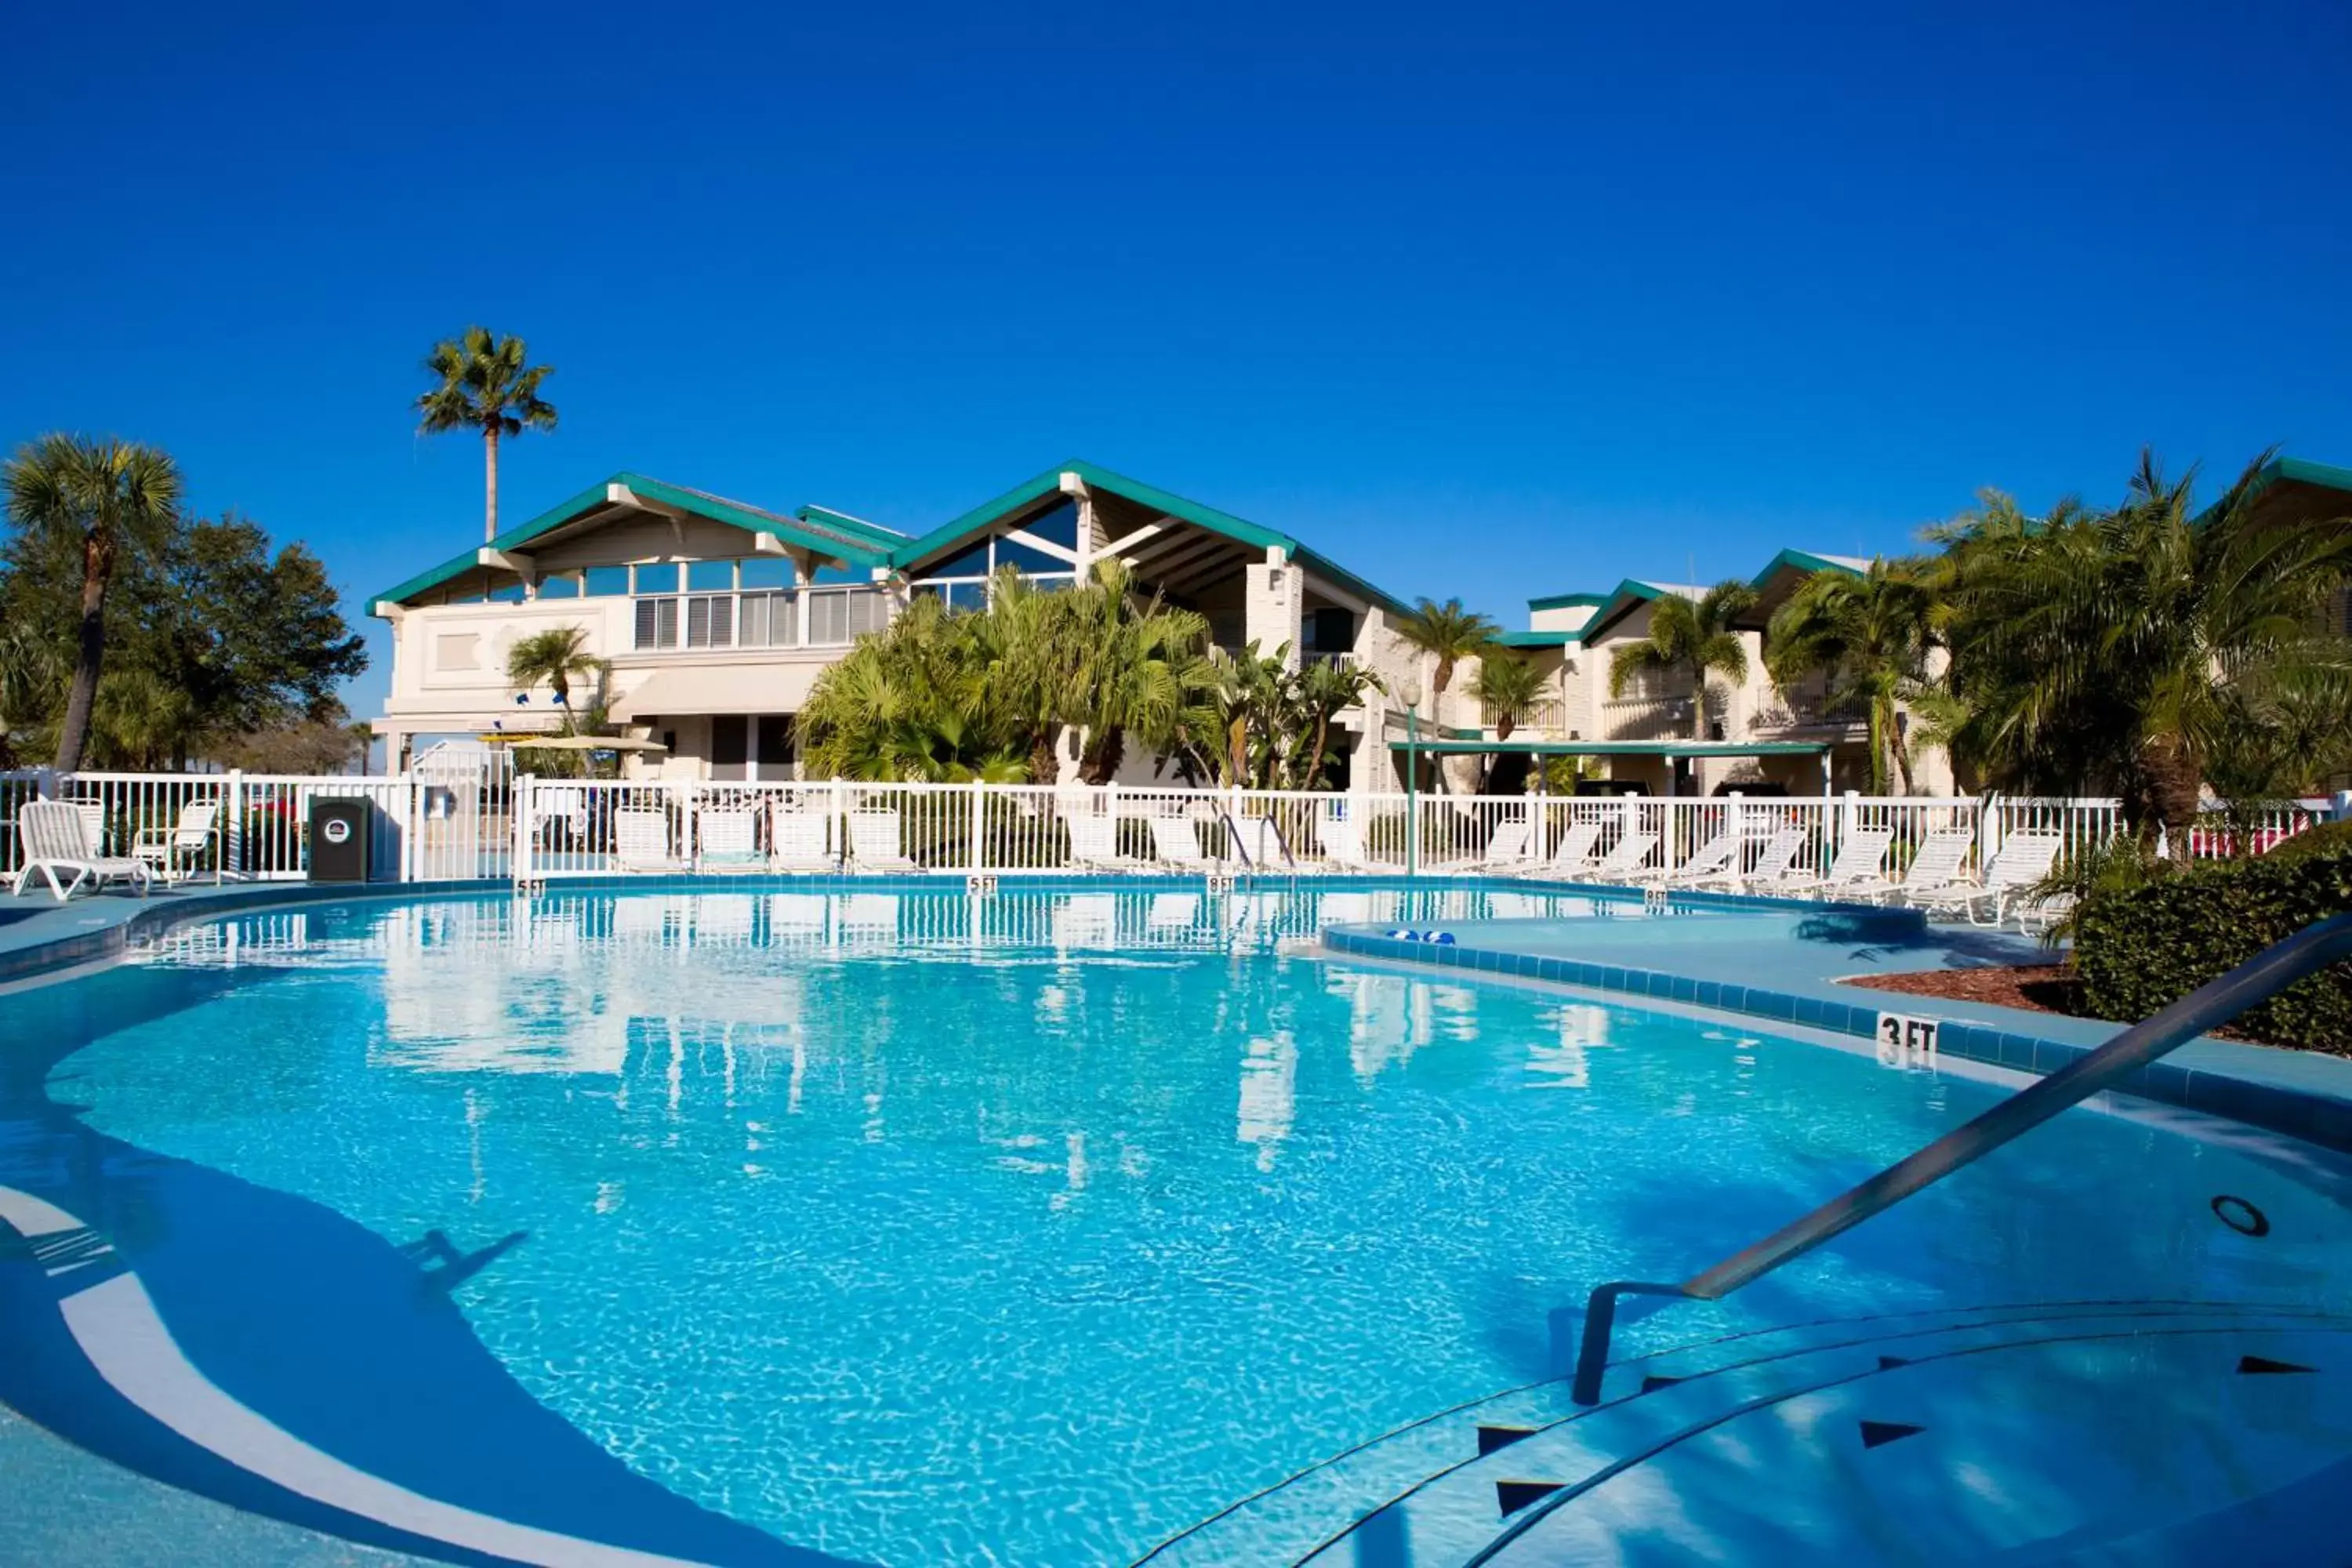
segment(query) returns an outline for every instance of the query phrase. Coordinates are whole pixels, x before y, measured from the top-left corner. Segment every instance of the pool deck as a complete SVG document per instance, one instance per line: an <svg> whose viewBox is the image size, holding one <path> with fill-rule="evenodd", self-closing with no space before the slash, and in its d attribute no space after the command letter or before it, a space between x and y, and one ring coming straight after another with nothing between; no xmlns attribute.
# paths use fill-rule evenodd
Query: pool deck
<svg viewBox="0 0 2352 1568"><path fill-rule="evenodd" d="M2122 1024L1839 984L1850 976L2050 962L2039 942L1978 928L1931 923L1912 910L1708 898L1703 905L1726 918L1666 921L1489 921L1444 923L1451 943L1392 937L1388 927L1339 924L1325 931L1326 946L1339 954L1573 986L1666 1001L1874 1039L1881 1012L1939 1020L1939 1052L2046 1075L2119 1034ZM2270 1129L2339 1150L2352 1151L2352 1059L2202 1037L2123 1081L2127 1093Z"/></svg>
<svg viewBox="0 0 2352 1568"><path fill-rule="evenodd" d="M1384 927L1335 925L1324 932L1327 950L1353 956L1547 982L1678 1003L1871 1038L1881 1011L1941 1020L1940 1051L2045 1074L2113 1037L2121 1025L1966 1001L1878 991L1837 983L1847 976L2048 961L2038 942L1967 925L1932 924L1914 911L1699 894L1678 896L1677 906L1709 917L1686 921L1517 920L1446 922L1452 945L1393 939ZM0 986L110 958L183 921L279 907L510 892L510 882L478 880L402 884L186 883L142 897L115 890L58 902L43 889L0 899ZM2352 1059L2206 1037L2189 1043L2126 1081L2127 1091L2352 1152ZM960 879L934 876L614 876L564 881L566 890L950 890ZM1199 882L1198 878L1051 876L1006 881L1040 891ZM1627 899L1627 889L1546 883L1544 888ZM1345 879L1313 878L1314 885L1344 885Z"/></svg>

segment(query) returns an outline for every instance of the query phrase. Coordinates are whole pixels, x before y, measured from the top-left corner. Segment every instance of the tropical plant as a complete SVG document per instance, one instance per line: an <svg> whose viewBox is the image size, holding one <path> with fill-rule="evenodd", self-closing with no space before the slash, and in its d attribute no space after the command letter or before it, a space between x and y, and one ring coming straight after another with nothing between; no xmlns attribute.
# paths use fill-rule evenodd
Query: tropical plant
<svg viewBox="0 0 2352 1568"><path fill-rule="evenodd" d="M423 364L436 384L416 399L421 433L428 435L457 430L479 430L484 440L486 469L486 542L497 536L499 443L502 437L516 437L527 429L551 431L557 427L558 411L539 395L540 387L553 367L529 364L526 344L520 337L498 337L479 326L468 326L460 337L435 344Z"/></svg>
<svg viewBox="0 0 2352 1568"><path fill-rule="evenodd" d="M1732 626L1737 619L1755 608L1756 595L1746 583L1728 578L1693 599L1674 592L1664 592L1651 601L1648 637L1617 648L1612 655L1609 677L1611 697L1619 698L1635 677L1651 672L1686 675L1692 689L1692 740L1706 740L1706 697L1710 674L1719 674L1734 683L1745 680L1749 668L1745 647Z"/></svg>
<svg viewBox="0 0 2352 1568"><path fill-rule="evenodd" d="M2193 825L2208 771L2249 732L2248 719L2288 691L2320 695L2347 669L2345 641L2317 635L2319 609L2352 575L2352 521L2285 523L2265 516L2257 505L2269 453L2258 458L2210 509L2194 505L2195 470L2172 482L2146 452L2122 505L2102 512L2068 501L2040 521L2024 520L2003 497L1937 533L1950 545L1952 685L1969 710L1954 742L1999 786L2069 794L2116 793L2144 837L2160 826L2177 837ZM2324 703L2308 709L2326 724Z"/></svg>
<svg viewBox="0 0 2352 1568"><path fill-rule="evenodd" d="M507 672L509 682L519 692L527 693L542 683L550 686L562 718L562 734L572 735L578 730L572 697L573 680L593 684L600 681L607 664L588 650L588 633L581 626L548 628L519 639L509 649Z"/></svg>
<svg viewBox="0 0 2352 1568"><path fill-rule="evenodd" d="M1514 655L1492 651L1483 656L1470 689L1496 731L1497 741L1507 740L1543 694L1545 679L1530 661Z"/></svg>
<svg viewBox="0 0 2352 1568"><path fill-rule="evenodd" d="M106 647L106 600L124 552L153 550L163 542L175 518L183 484L172 458L157 448L114 439L91 440L55 433L23 447L0 470L9 520L18 532L59 555L79 555L79 581L74 664L53 761L60 772L79 768L89 737Z"/></svg>
<svg viewBox="0 0 2352 1568"><path fill-rule="evenodd" d="M1339 753L1330 745L1331 721L1339 712L1362 704L1367 692L1387 689L1377 674L1350 661L1323 659L1309 661L1289 682L1289 699L1296 710L1286 724L1297 738L1287 766L1291 788L1317 791L1328 787L1329 769Z"/></svg>
<svg viewBox="0 0 2352 1568"><path fill-rule="evenodd" d="M814 774L874 781L1017 782L1027 773L1021 728L988 700L988 668L977 626L987 612L951 612L935 597L915 599L884 631L862 635L846 657L820 674L800 715L808 764Z"/></svg>
<svg viewBox="0 0 2352 1568"><path fill-rule="evenodd" d="M1905 705L1921 700L1928 689L1927 658L1937 617L1935 595L1922 566L1878 558L1859 576L1831 569L1815 572L1773 616L1767 637L1766 659L1774 679L1785 688L1813 673L1826 676L1831 711L1861 711L1868 721L1871 795L1885 795L1891 761L1904 795L1914 793L1913 763L1901 717Z"/></svg>
<svg viewBox="0 0 2352 1568"><path fill-rule="evenodd" d="M1172 749L1194 691L1213 679L1206 659L1210 631L1205 618L1195 612L1138 597L1126 563L1113 557L1097 563L1091 581L1060 596L1075 664L1064 698L1063 721L1083 726L1088 734L1081 759L1082 777L1089 784L1104 784L1116 775L1130 732L1155 752Z"/></svg>
<svg viewBox="0 0 2352 1568"><path fill-rule="evenodd" d="M1423 596L1410 612L1394 622L1394 631L1406 643L1435 659L1431 687L1433 712L1461 659L1480 657L1500 633L1501 627L1488 616L1466 610L1459 597L1438 603Z"/></svg>

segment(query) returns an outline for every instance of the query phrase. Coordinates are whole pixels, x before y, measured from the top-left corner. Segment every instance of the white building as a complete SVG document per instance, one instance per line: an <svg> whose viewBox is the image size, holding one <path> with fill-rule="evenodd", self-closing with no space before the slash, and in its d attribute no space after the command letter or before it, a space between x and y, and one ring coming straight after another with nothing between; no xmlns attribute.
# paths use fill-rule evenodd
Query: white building
<svg viewBox="0 0 2352 1568"><path fill-rule="evenodd" d="M957 606L982 603L992 570L1009 564L1041 581L1070 581L1107 556L1125 560L1141 588L1202 614L1221 647L1363 662L1398 688L1414 661L1388 626L1405 605L1289 536L1076 460L1063 463L919 538L815 506L784 515L625 471L372 599L370 610L394 625L392 686L384 714L373 722L397 768L417 736L555 731L560 721L548 689L517 692L507 679L508 652L519 639L549 628L583 627L590 653L609 662L609 716L634 737L657 741L668 750L646 768L677 776L731 779L798 777L795 722L818 673L918 594L937 594ZM1340 716L1356 741L1346 765L1359 780L1394 779L1380 746L1385 717L1376 708ZM1149 778L1153 758L1129 754L1128 774Z"/></svg>

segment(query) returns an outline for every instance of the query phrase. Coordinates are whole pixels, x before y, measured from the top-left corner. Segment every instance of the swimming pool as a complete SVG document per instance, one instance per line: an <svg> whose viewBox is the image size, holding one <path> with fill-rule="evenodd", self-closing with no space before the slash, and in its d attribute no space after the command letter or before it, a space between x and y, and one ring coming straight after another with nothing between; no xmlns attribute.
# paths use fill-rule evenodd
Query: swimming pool
<svg viewBox="0 0 2352 1568"><path fill-rule="evenodd" d="M1671 1278L1731 1249L1986 1107L2016 1080L1989 1069L1895 1070L1822 1040L1537 989L1454 983L1306 955L1297 944L1325 921L1437 921L1517 914L1655 921L1681 946L1725 918L1535 890L1319 889L1251 891L569 893L304 910L189 926L114 971L0 1000L8 1096L0 1117L0 1184L83 1220L140 1279L185 1359L242 1405L362 1473L530 1527L711 1561L763 1561L765 1537L837 1560L885 1563L1128 1563L1202 1519L1367 1438L1560 1370L1554 1316L1603 1277ZM2227 1300L2322 1313L2339 1306L2346 1165L2324 1152L2186 1115L2079 1111L1731 1301L1632 1325L1624 1352L1780 1325L2007 1302ZM2224 1193L2263 1215L2259 1240L2215 1218ZM9 1321L33 1323L45 1305L18 1284ZM21 1367L0 1395L44 1408ZM1231 1531L1200 1561L1244 1560ZM196 1458L140 1449L162 1471Z"/></svg>

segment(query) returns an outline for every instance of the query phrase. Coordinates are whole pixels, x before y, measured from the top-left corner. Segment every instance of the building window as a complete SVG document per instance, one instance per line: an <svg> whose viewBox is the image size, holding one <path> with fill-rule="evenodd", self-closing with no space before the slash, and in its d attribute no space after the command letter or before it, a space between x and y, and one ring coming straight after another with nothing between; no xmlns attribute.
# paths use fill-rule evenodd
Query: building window
<svg viewBox="0 0 2352 1568"><path fill-rule="evenodd" d="M695 648L733 647L734 600L731 595L718 595L690 597L686 602L686 624L687 646Z"/></svg>
<svg viewBox="0 0 2352 1568"><path fill-rule="evenodd" d="M635 605L635 647L640 649L676 648L678 638L678 601L675 598L640 598Z"/></svg>
<svg viewBox="0 0 2352 1568"><path fill-rule="evenodd" d="M593 566L585 569L583 574L585 597L626 596L630 591L630 569L625 566Z"/></svg>
<svg viewBox="0 0 2352 1568"><path fill-rule="evenodd" d="M541 578L537 585L536 597L542 599L572 599L581 596L581 585L577 577L570 574L558 574Z"/></svg>
<svg viewBox="0 0 2352 1568"><path fill-rule="evenodd" d="M524 584L519 578L496 584L489 589L487 596L489 602L503 604L518 604L523 602L526 596Z"/></svg>
<svg viewBox="0 0 2352 1568"><path fill-rule="evenodd" d="M680 586L680 568L677 563L655 563L636 565L634 569L634 593L642 595L678 593Z"/></svg>
<svg viewBox="0 0 2352 1568"><path fill-rule="evenodd" d="M789 559L779 556L761 556L744 559L739 563L739 585L745 590L770 590L790 588L795 584L794 568Z"/></svg>
<svg viewBox="0 0 2352 1568"><path fill-rule="evenodd" d="M731 560L707 560L690 563L686 569L687 579L686 585L690 592L726 592L735 589L735 562Z"/></svg>
<svg viewBox="0 0 2352 1568"><path fill-rule="evenodd" d="M860 634L881 629L887 622L887 595L872 590L815 590L805 595L809 643L814 646L837 646L848 643Z"/></svg>
<svg viewBox="0 0 2352 1568"><path fill-rule="evenodd" d="M797 642L794 595L782 593L747 593L739 599L737 642L741 647L791 647Z"/></svg>

